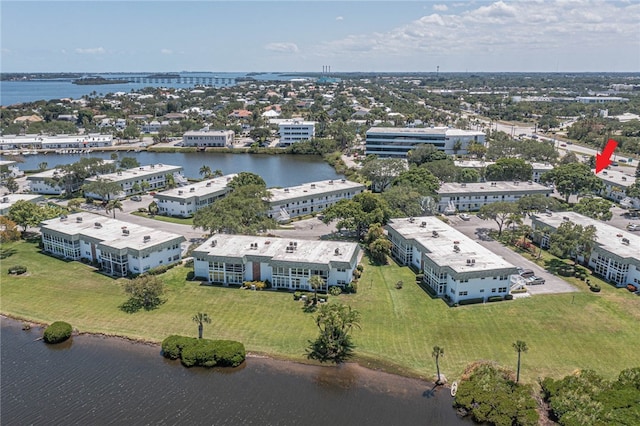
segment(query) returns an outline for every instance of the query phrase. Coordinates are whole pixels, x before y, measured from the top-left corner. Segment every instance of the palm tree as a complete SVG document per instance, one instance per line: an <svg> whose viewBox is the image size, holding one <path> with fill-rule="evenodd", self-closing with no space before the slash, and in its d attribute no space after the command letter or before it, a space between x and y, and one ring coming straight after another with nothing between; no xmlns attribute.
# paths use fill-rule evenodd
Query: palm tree
<svg viewBox="0 0 640 426"><path fill-rule="evenodd" d="M314 290L314 304L317 304L317 292L319 288L323 288L325 286L325 282L323 278L321 276L317 275L313 275L309 280L309 284Z"/></svg>
<svg viewBox="0 0 640 426"><path fill-rule="evenodd" d="M513 346L514 350L518 352L517 372L516 383L520 382L519 381L520 370L521 354L523 352L527 352L528 348L525 342L519 340L512 344L514 345Z"/></svg>
<svg viewBox="0 0 640 426"><path fill-rule="evenodd" d="M223 175L223 173L221 169L217 169L213 171L212 176L215 177L222 177Z"/></svg>
<svg viewBox="0 0 640 426"><path fill-rule="evenodd" d="M108 214L111 210L113 213L113 217L115 220L116 216L115 210L117 209L121 211L122 212L123 211L123 207L121 201L117 199L113 200L111 200L106 203L105 208L105 213L107 213Z"/></svg>
<svg viewBox="0 0 640 426"><path fill-rule="evenodd" d="M199 173L200 174L204 176L204 178L208 178L210 177L212 172L210 167L206 165L204 165L200 168Z"/></svg>
<svg viewBox="0 0 640 426"><path fill-rule="evenodd" d="M203 327L204 323L210 324L211 322L211 318L207 315L209 314L205 313L198 312L197 314L192 317L192 321L196 322L198 325L198 338L202 340L203 334Z"/></svg>
<svg viewBox="0 0 640 426"><path fill-rule="evenodd" d="M437 373L437 380L436 384L441 384L441 379L439 367L439 358L444 355L444 350L443 348L438 346L434 346L433 349L432 353L432 357L434 357L436 361Z"/></svg>

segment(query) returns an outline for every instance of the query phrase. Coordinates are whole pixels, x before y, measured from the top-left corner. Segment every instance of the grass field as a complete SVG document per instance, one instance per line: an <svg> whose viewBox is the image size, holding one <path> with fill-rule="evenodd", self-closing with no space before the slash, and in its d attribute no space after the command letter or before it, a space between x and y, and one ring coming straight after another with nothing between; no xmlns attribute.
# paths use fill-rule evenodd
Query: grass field
<svg viewBox="0 0 640 426"><path fill-rule="evenodd" d="M579 368L591 368L612 379L621 369L637 366L640 349L640 298L622 289L603 286L601 293L590 293L584 283L577 281L581 291L577 293L533 297L489 304L450 308L442 300L430 298L415 282L414 274L407 268L391 265L379 267L365 264L365 268L357 294L330 298L349 304L362 313L361 329L354 332L358 362L365 366L383 368L387 371L431 379L436 373L430 349L435 345L444 346L445 354L440 363L441 371L451 380L458 378L467 364L478 359L492 360L515 369L517 357L511 345L515 340L525 340L530 350L522 356L522 380L532 382L543 376L562 377ZM170 334L197 335L197 325L190 320L197 311L206 312L213 318L213 323L205 326L204 337L240 340L249 351L286 359L306 361L304 350L308 340L317 336L312 314L303 313L301 302L295 302L290 293L264 291L260 292L202 285L184 280L190 269L179 266L162 275L168 285L167 302L158 309L129 314L119 311L118 306L126 300L120 281L103 276L82 263L62 261L39 253L34 243L3 244L1 287L1 313L46 324L61 319L83 332L104 333L157 342ZM15 277L7 275L7 268L17 264L28 266L28 276ZM395 283L403 279L404 289L395 289Z"/></svg>

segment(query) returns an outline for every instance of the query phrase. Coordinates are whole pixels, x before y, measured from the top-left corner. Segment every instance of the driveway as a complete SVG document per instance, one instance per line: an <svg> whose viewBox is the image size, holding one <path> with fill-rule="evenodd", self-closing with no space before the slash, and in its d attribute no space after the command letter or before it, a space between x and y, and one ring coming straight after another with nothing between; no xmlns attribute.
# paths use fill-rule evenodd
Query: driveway
<svg viewBox="0 0 640 426"><path fill-rule="evenodd" d="M497 224L491 220L481 220L472 214L468 221L464 221L457 216L448 216L451 225L465 235L504 259L515 266L517 266L534 271L535 275L545 279L545 284L539 285L528 285L527 288L530 294L534 295L541 294L564 293L579 291L575 287L562 279L548 272L536 264L498 242L479 237L484 234L483 230L497 229Z"/></svg>

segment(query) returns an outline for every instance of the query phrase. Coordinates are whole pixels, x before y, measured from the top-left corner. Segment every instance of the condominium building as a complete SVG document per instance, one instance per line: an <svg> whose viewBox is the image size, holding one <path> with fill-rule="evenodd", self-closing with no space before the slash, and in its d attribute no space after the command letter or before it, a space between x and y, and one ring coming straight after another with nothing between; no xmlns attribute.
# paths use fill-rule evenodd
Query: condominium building
<svg viewBox="0 0 640 426"><path fill-rule="evenodd" d="M596 175L604 183L605 187L601 194L603 197L616 202L620 202L627 197L626 193L629 187L631 187L635 182L636 178L632 174L614 170L603 170Z"/></svg>
<svg viewBox="0 0 640 426"><path fill-rule="evenodd" d="M110 199L124 198L129 195L143 192L145 190L155 190L166 187L167 175L171 175L177 184L186 184L187 181L182 174L183 168L179 166L160 164L148 165L93 177L86 179L85 183L95 182L99 179L113 182L117 182L121 187L123 191L118 194L111 194ZM96 199L102 199L100 195L94 193L86 192L84 196Z"/></svg>
<svg viewBox="0 0 640 426"><path fill-rule="evenodd" d="M586 264L598 275L619 287L623 287L630 283L640 289L640 235L614 227L603 222L572 212L557 212L550 215L532 215L532 228L543 230L544 234L535 240L545 248L549 247L551 234L557 230L559 226L566 222L580 225L584 227L592 225L596 228L596 237L595 246L588 259L579 256L578 261Z"/></svg>
<svg viewBox="0 0 640 426"><path fill-rule="evenodd" d="M45 221L40 224L44 251L59 257L75 260L85 259L99 264L102 271L112 276L124 276L142 273L158 266L172 264L180 261L182 251L181 244L186 241L184 236L141 226L94 214L84 212Z"/></svg>
<svg viewBox="0 0 640 426"><path fill-rule="evenodd" d="M357 265L360 252L358 244L347 242L303 240L223 234L217 234L193 251L195 276L213 283L239 285L246 281L270 281L273 287L295 290L312 290L309 281L312 276L317 275L323 278L326 284L324 290L330 286L345 286L350 283Z"/></svg>
<svg viewBox="0 0 640 426"><path fill-rule="evenodd" d="M190 131L183 134L183 146L208 147L224 147L233 146L235 132L231 130L203 130L199 131Z"/></svg>
<svg viewBox="0 0 640 426"><path fill-rule="evenodd" d="M280 145L290 145L297 142L314 138L315 134L315 122L311 121L304 121L300 119L296 119L292 120L286 120L279 123L279 129Z"/></svg>
<svg viewBox="0 0 640 426"><path fill-rule="evenodd" d="M394 219L387 224L388 236L392 244L392 255L400 264L410 266L423 272L423 281L434 296L445 298L451 305L467 299L486 300L490 297L499 296L503 297L509 293L512 285L512 275L517 274L516 267L434 216Z"/></svg>
<svg viewBox="0 0 640 426"><path fill-rule="evenodd" d="M58 169L51 169L30 175L28 175L26 179L28 183L30 191L40 194L61 195L65 193L68 185L72 193L78 190L83 183L69 180L65 186L65 176L66 172Z"/></svg>
<svg viewBox="0 0 640 426"><path fill-rule="evenodd" d="M287 188L273 189L268 189L271 195L269 199L269 217L276 219L278 221L285 221L298 216L315 213L318 213L342 199L350 199L365 190L365 186L359 183L343 179L339 180L330 180L314 182Z"/></svg>
<svg viewBox="0 0 640 426"><path fill-rule="evenodd" d="M514 182L500 181L496 182L472 183L443 183L437 192L439 197L438 211L442 213L452 214L458 211L477 211L484 205L500 201L507 202L516 202L525 195L541 194L548 196L552 193L552 189L546 186L531 181L527 182L514 181Z"/></svg>
<svg viewBox="0 0 640 426"><path fill-rule="evenodd" d="M482 171L486 169L489 165L495 164L496 163L491 161L471 160L463 160L459 161L454 161L455 166L465 168L472 168L478 170L483 175ZM532 167L532 174L531 179L533 182L540 183L541 177L543 174L554 169L553 165L546 163L529 163Z"/></svg>
<svg viewBox="0 0 640 426"><path fill-rule="evenodd" d="M6 173L6 176L15 178L19 177L24 176L24 172L19 169L16 161L8 160L0 160L0 174Z"/></svg>
<svg viewBox="0 0 640 426"><path fill-rule="evenodd" d="M17 193L13 194L7 194L0 197L0 215L7 215L12 205L19 201L27 201L33 203L37 203L45 199L42 195L33 194Z"/></svg>
<svg viewBox="0 0 640 426"><path fill-rule="evenodd" d="M0 136L0 150L21 149L79 149L113 146L113 139L111 135L97 134L88 134L86 135L58 135L54 136L36 135L12 135Z"/></svg>
<svg viewBox="0 0 640 426"><path fill-rule="evenodd" d="M155 198L160 214L168 216L186 217L190 217L198 210L211 204L217 200L227 195L231 189L227 185L237 174L231 174L224 176L206 180L185 186L156 193Z"/></svg>
<svg viewBox="0 0 640 426"><path fill-rule="evenodd" d="M472 143L485 144L485 133L478 131L470 131L450 128L446 127L416 128L372 127L366 133L366 155L377 155L381 157L396 157L405 158L408 152L424 145L431 145L447 154L466 154L468 145Z"/></svg>

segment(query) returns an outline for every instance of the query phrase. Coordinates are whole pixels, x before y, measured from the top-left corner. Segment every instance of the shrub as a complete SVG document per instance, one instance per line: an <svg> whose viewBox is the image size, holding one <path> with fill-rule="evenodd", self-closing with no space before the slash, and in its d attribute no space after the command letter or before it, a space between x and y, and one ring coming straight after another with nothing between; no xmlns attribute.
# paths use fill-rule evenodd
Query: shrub
<svg viewBox="0 0 640 426"><path fill-rule="evenodd" d="M488 302L492 302L501 301L503 300L503 297L501 296L492 296L488 298Z"/></svg>
<svg viewBox="0 0 640 426"><path fill-rule="evenodd" d="M342 293L342 289L340 287L336 286L333 286L329 288L329 293L333 296L338 296Z"/></svg>
<svg viewBox="0 0 640 426"><path fill-rule="evenodd" d="M246 354L243 343L229 340L220 340L200 339L176 335L173 335L166 338L162 343L162 350L163 356L172 359L180 358L182 364L188 367L195 366L211 367L216 366L230 366L234 367L239 365L245 360Z"/></svg>
<svg viewBox="0 0 640 426"><path fill-rule="evenodd" d="M364 268L362 264L358 264L356 268L359 272L363 272Z"/></svg>
<svg viewBox="0 0 640 426"><path fill-rule="evenodd" d="M416 281L418 282L422 282L424 277L424 274L416 274Z"/></svg>
<svg viewBox="0 0 640 426"><path fill-rule="evenodd" d="M58 321L53 323L45 329L44 333L43 338L46 343L53 344L62 342L66 340L71 336L72 332L72 327L69 323Z"/></svg>
<svg viewBox="0 0 640 426"><path fill-rule="evenodd" d="M470 299L461 300L457 303L460 305L466 305L482 303L484 302L484 299L482 298L472 298Z"/></svg>
<svg viewBox="0 0 640 426"><path fill-rule="evenodd" d="M298 300L300 299L302 295L300 291L295 291L297 292L294 292L293 296L294 300Z"/></svg>
<svg viewBox="0 0 640 426"><path fill-rule="evenodd" d="M352 282L346 285L345 288L345 292L354 294L357 293L358 285L357 281L352 281Z"/></svg>
<svg viewBox="0 0 640 426"><path fill-rule="evenodd" d="M194 259L192 258L190 258L183 262L183 265L186 267L192 267L194 263Z"/></svg>
<svg viewBox="0 0 640 426"><path fill-rule="evenodd" d="M513 295L511 294L507 294L506 296L505 294L504 300L513 300Z"/></svg>
<svg viewBox="0 0 640 426"><path fill-rule="evenodd" d="M595 284L591 286L590 285L590 290L593 292L600 292L601 290L600 286L596 284Z"/></svg>
<svg viewBox="0 0 640 426"><path fill-rule="evenodd" d="M27 269L27 267L20 265L15 265L9 268L8 269L8 273L11 274L20 275L26 273Z"/></svg>

